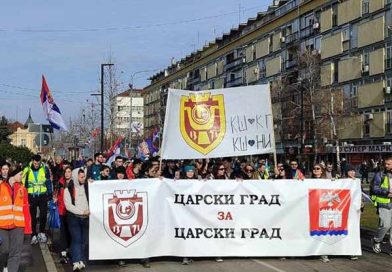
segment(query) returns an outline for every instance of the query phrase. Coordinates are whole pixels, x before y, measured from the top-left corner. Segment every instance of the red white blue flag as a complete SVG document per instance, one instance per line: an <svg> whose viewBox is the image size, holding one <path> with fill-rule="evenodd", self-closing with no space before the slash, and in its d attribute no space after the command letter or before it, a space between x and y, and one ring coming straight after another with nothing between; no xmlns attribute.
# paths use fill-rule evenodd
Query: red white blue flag
<svg viewBox="0 0 392 272"><path fill-rule="evenodd" d="M52 95L49 89L44 76L42 74L42 86L40 96L41 103L43 107L44 114L51 125L54 129L61 130L59 129L67 130L67 126L65 124L61 114L60 110L56 104L55 103Z"/></svg>

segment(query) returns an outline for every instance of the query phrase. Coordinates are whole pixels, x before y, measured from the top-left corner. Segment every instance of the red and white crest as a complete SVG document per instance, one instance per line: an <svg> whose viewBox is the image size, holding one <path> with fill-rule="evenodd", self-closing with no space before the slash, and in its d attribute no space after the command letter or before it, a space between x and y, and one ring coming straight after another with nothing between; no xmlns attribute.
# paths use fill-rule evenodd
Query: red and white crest
<svg viewBox="0 0 392 272"><path fill-rule="evenodd" d="M345 189L341 190L321 189L311 189L309 192L309 207L310 229L310 235L314 238L330 244L336 243L337 241L342 239L348 235L348 221L351 199L350 190Z"/></svg>
<svg viewBox="0 0 392 272"><path fill-rule="evenodd" d="M147 192L136 192L136 190L117 190L112 193L103 195L103 204L104 218L103 222L105 230L111 239L125 247L127 247L142 237L146 230L148 222L148 211Z"/></svg>

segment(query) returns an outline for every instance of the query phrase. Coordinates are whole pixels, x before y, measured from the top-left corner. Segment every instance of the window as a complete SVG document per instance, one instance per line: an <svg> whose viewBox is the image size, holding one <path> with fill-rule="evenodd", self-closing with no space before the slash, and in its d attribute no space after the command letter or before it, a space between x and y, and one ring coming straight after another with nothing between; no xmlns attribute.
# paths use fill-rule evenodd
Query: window
<svg viewBox="0 0 392 272"><path fill-rule="evenodd" d="M364 121L363 128L363 133L364 135L362 136L367 137L368 137L370 133L370 124L368 120L366 121Z"/></svg>
<svg viewBox="0 0 392 272"><path fill-rule="evenodd" d="M387 111L386 114L387 115L386 118L386 134L392 134L392 111Z"/></svg>
<svg viewBox="0 0 392 272"><path fill-rule="evenodd" d="M335 27L337 26L337 21L338 9L338 5L336 4L332 6L332 26Z"/></svg>
<svg viewBox="0 0 392 272"><path fill-rule="evenodd" d="M333 82L336 83L338 82L338 73L339 75L338 66L338 60L335 60L333 64L333 70L334 72L333 77L334 75L333 80Z"/></svg>
<svg viewBox="0 0 392 272"><path fill-rule="evenodd" d="M385 103L389 103L392 102L392 76L391 78L387 78L386 81L385 98Z"/></svg>
<svg viewBox="0 0 392 272"><path fill-rule="evenodd" d="M369 0L363 0L362 3L362 14L365 14L369 13Z"/></svg>
<svg viewBox="0 0 392 272"><path fill-rule="evenodd" d="M265 60L263 59L259 61L259 76L260 78L264 78L266 75L266 71Z"/></svg>
<svg viewBox="0 0 392 272"><path fill-rule="evenodd" d="M342 30L343 47L344 52L345 51L350 49L350 46L351 32L349 27Z"/></svg>
<svg viewBox="0 0 392 272"><path fill-rule="evenodd" d="M256 51L254 43L252 46L252 51L253 55L252 53L253 57L253 60L256 60Z"/></svg>
<svg viewBox="0 0 392 272"><path fill-rule="evenodd" d="M129 106L118 106L118 111L129 111Z"/></svg>
<svg viewBox="0 0 392 272"><path fill-rule="evenodd" d="M21 139L21 146L26 146L26 139Z"/></svg>
<svg viewBox="0 0 392 272"><path fill-rule="evenodd" d="M350 99L351 107L352 109L357 108L357 100L358 90L358 86L353 84L351 87L350 95Z"/></svg>
<svg viewBox="0 0 392 272"><path fill-rule="evenodd" d="M308 27L313 26L314 20L314 14L309 14L301 18L301 29L304 29Z"/></svg>
<svg viewBox="0 0 392 272"><path fill-rule="evenodd" d="M315 49L320 51L321 49L321 36L319 36L315 38L314 47Z"/></svg>
<svg viewBox="0 0 392 272"><path fill-rule="evenodd" d="M362 58L362 71L365 73L369 71L369 52L364 52Z"/></svg>
<svg viewBox="0 0 392 272"><path fill-rule="evenodd" d="M386 69L391 69L392 67L392 47L391 45L386 47Z"/></svg>

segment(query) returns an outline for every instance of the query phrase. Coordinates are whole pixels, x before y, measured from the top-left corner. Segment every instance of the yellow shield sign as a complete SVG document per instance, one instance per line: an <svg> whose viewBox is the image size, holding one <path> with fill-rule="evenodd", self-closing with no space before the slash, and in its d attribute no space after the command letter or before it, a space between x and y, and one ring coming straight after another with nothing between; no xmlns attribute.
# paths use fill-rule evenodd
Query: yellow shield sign
<svg viewBox="0 0 392 272"><path fill-rule="evenodd" d="M181 97L180 112L180 126L181 134L187 144L195 150L205 155L209 153L219 145L223 139L226 132L226 122L224 104L224 95L213 95L209 92L206 93L194 94Z"/></svg>

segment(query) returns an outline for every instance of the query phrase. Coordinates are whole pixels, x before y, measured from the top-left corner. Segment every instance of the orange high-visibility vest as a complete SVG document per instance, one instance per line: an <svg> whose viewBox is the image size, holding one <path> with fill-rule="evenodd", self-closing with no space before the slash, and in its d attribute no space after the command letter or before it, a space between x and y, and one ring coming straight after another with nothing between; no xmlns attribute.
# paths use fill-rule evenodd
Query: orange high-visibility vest
<svg viewBox="0 0 392 272"><path fill-rule="evenodd" d="M25 217L23 208L25 195L24 187L18 185L12 195L12 190L10 185L6 182L3 181L0 185L0 228L7 229L11 229L17 227L25 227Z"/></svg>

